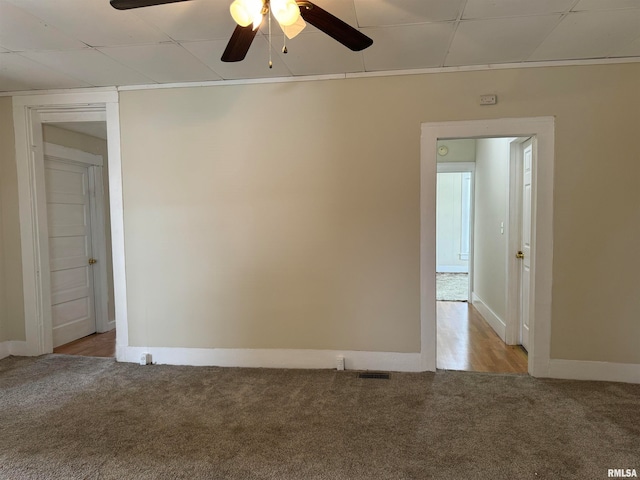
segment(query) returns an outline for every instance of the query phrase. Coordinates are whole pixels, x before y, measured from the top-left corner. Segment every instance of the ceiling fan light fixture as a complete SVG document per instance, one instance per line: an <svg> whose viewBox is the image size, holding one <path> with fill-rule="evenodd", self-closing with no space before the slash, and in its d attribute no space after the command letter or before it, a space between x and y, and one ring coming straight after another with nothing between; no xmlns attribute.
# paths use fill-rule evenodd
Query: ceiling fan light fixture
<svg viewBox="0 0 640 480"><path fill-rule="evenodd" d="M295 0L271 0L270 4L271 8L271 11L278 22L282 27L294 25L300 17L300 9Z"/></svg>
<svg viewBox="0 0 640 480"><path fill-rule="evenodd" d="M263 0L234 0L230 7L230 12L232 17L237 24L243 27L245 27L253 23L254 25L254 29L262 23L263 15L263 9L264 5Z"/></svg>

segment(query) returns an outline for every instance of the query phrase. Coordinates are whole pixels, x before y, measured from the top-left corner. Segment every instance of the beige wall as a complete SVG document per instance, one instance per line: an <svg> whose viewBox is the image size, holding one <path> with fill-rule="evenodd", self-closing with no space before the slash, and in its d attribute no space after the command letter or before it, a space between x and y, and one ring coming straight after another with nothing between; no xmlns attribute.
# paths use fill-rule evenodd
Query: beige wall
<svg viewBox="0 0 640 480"><path fill-rule="evenodd" d="M43 141L76 149L89 153L102 156L104 164L103 169L103 175L105 198L105 228L107 257L106 261L107 267L108 295L108 321L115 321L115 311L113 289L113 279L111 235L109 208L108 165L107 140L57 127L55 124L45 124L43 127Z"/></svg>
<svg viewBox="0 0 640 480"><path fill-rule="evenodd" d="M0 307L0 340L25 340L22 270L18 204L17 175L15 157L15 144L13 124L12 101L10 97L0 97L0 174L1 242L1 249L0 274L3 292L0 296L2 303Z"/></svg>
<svg viewBox="0 0 640 480"><path fill-rule="evenodd" d="M637 273L640 269L640 190L635 186L640 175L640 145L635 138L640 120L640 64L519 69L308 82L121 92L121 108L125 222L130 333L131 345L203 347L355 349L406 352L419 352L419 189L420 127L422 122L555 115L556 143L552 333L552 358L640 363L640 297L637 293ZM494 91L501 100L496 106L479 107L478 95Z"/></svg>
<svg viewBox="0 0 640 480"><path fill-rule="evenodd" d="M474 240L474 275L473 284L474 294L502 320L506 323L506 253L507 249L506 236L500 227L507 222L508 210L508 196L510 145L511 139L497 138L493 139L479 139L476 143Z"/></svg>

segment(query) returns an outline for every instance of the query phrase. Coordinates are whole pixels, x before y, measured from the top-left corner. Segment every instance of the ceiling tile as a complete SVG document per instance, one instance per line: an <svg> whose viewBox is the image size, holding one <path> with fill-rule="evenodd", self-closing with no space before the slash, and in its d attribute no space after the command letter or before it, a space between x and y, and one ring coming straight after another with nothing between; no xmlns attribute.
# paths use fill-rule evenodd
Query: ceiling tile
<svg viewBox="0 0 640 480"><path fill-rule="evenodd" d="M87 47L86 45L66 35L53 26L47 25L39 19L19 8L4 1L0 0L0 45L12 51L35 50L55 50Z"/></svg>
<svg viewBox="0 0 640 480"><path fill-rule="evenodd" d="M637 40L625 45L619 49L614 51L611 55L613 57L627 57L636 56L640 57L640 38L635 39Z"/></svg>
<svg viewBox="0 0 640 480"><path fill-rule="evenodd" d="M191 54L179 45L168 43L169 44L146 45L105 48L98 49L118 62L142 74L156 82L163 83L172 83L216 80L221 79L205 65L199 61Z"/></svg>
<svg viewBox="0 0 640 480"><path fill-rule="evenodd" d="M0 56L0 91L40 89L73 88L91 86L86 83L50 69L31 60L23 57L17 53L2 53Z"/></svg>
<svg viewBox="0 0 640 480"><path fill-rule="evenodd" d="M174 40L183 41L193 41L229 38L235 27L235 24L229 13L229 5L232 1L191 0L192 1L157 6L150 8L142 8L135 10L135 14L147 22L154 25Z"/></svg>
<svg viewBox="0 0 640 480"><path fill-rule="evenodd" d="M454 23L432 23L430 24L368 28L362 29L363 32L374 40L374 44L363 52L366 71L373 71L403 69L424 68L442 66L453 31Z"/></svg>
<svg viewBox="0 0 640 480"><path fill-rule="evenodd" d="M603 10L627 8L640 8L640 2L637 0L580 0L576 6L572 9L573 11L594 10Z"/></svg>
<svg viewBox="0 0 640 480"><path fill-rule="evenodd" d="M268 43L262 35L257 35L252 44L244 60L237 62L222 62L220 58L227 44L227 40L220 40L183 43L182 46L224 79L260 78L289 76L290 72L275 52L272 53L273 68L269 69L268 64L269 54Z"/></svg>
<svg viewBox="0 0 640 480"><path fill-rule="evenodd" d="M339 19L354 27L358 26L356 19L355 11L352 0L314 0L313 3ZM282 31L272 17L272 33L276 36L282 36ZM268 36L268 21L264 20L260 27L260 32L266 36ZM317 28L312 25L307 23L304 33L319 32Z"/></svg>
<svg viewBox="0 0 640 480"><path fill-rule="evenodd" d="M354 0L355 4L358 23L359 27L383 26L411 24L432 22L451 21L457 19L462 2L462 0L405 0L401 1L379 0Z"/></svg>
<svg viewBox="0 0 640 480"><path fill-rule="evenodd" d="M562 15L535 16L465 21L461 22L458 27L445 62L447 66L517 62L527 58L553 29L557 24Z"/></svg>
<svg viewBox="0 0 640 480"><path fill-rule="evenodd" d="M605 57L637 38L640 21L640 9L610 11L569 13L528 59L532 61L570 59L599 58Z"/></svg>
<svg viewBox="0 0 640 480"><path fill-rule="evenodd" d="M101 52L94 49L84 48L86 49L61 52L26 52L21 55L37 62L81 80L93 86L115 86L153 83L151 79L117 62Z"/></svg>
<svg viewBox="0 0 640 480"><path fill-rule="evenodd" d="M468 0L464 10L462 18L467 19L497 18L530 15L534 15L558 13L566 12L575 2L575 0L472 0Z"/></svg>
<svg viewBox="0 0 640 480"><path fill-rule="evenodd" d="M361 53L352 51L325 34L320 32L302 34L287 42L288 54L283 54L279 51L280 57L294 75L319 75L323 74L360 72L364 70L363 58Z"/></svg>
<svg viewBox="0 0 640 480"><path fill-rule="evenodd" d="M112 8L107 0L66 0L62 1L34 0L6 0L39 18L48 24L56 27L71 36L91 46L102 46L125 45L161 42L170 39L156 28L146 23L133 11L120 11ZM160 6L152 8L163 8Z"/></svg>

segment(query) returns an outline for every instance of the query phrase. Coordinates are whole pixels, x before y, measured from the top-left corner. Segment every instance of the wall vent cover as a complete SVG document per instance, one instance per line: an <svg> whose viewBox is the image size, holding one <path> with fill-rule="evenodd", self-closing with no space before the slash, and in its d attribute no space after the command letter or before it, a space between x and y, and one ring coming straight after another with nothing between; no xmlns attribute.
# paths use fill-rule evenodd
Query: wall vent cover
<svg viewBox="0 0 640 480"><path fill-rule="evenodd" d="M386 380L390 379L390 375L388 373L372 372L359 373L358 378L369 379L386 379Z"/></svg>

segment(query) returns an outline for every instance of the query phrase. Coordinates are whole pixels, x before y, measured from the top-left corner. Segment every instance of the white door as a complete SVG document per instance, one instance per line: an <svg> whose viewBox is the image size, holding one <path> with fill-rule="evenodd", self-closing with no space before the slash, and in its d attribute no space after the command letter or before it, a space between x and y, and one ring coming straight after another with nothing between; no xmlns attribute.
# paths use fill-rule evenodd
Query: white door
<svg viewBox="0 0 640 480"><path fill-rule="evenodd" d="M45 158L45 181L49 237L53 338L53 348L96 332L96 319L92 267L92 246L90 216L89 172L90 166L67 163Z"/></svg>
<svg viewBox="0 0 640 480"><path fill-rule="evenodd" d="M529 325L530 285L531 273L530 275L531 259L531 202L532 164L533 156L532 141L529 140L523 144L523 161L522 206L521 247L521 255L520 316L521 344L525 349L529 350L529 338L530 330Z"/></svg>

